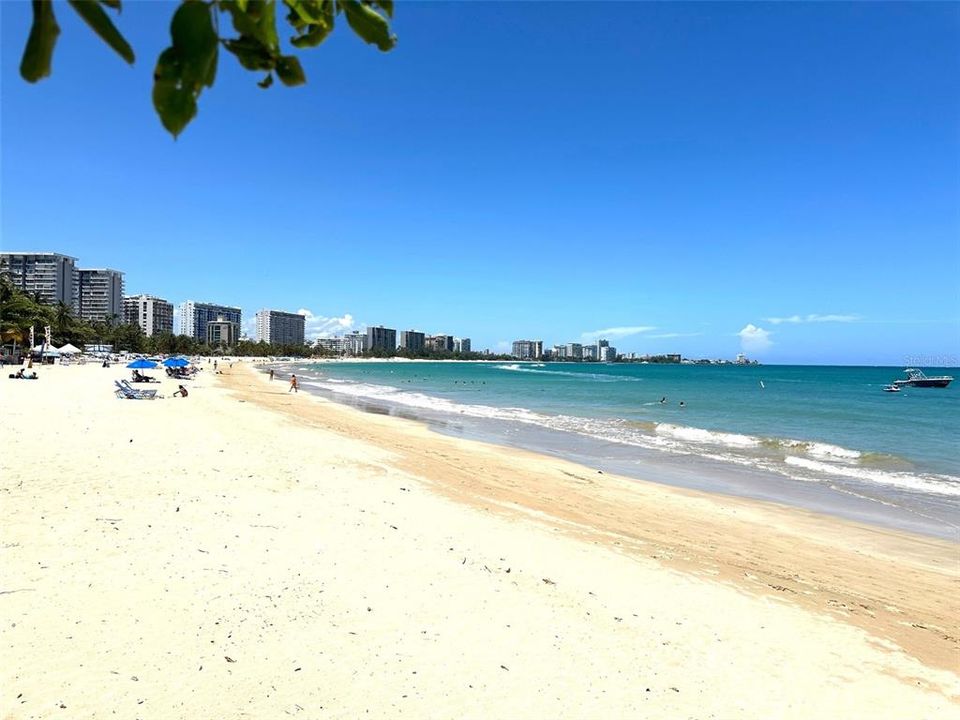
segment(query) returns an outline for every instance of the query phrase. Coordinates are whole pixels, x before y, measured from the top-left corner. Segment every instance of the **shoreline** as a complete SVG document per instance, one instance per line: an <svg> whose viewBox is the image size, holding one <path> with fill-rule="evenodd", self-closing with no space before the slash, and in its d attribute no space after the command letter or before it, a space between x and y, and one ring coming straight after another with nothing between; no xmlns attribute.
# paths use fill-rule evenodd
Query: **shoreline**
<svg viewBox="0 0 960 720"><path fill-rule="evenodd" d="M754 500L767 501L882 528L925 535L947 541L960 542L960 529L955 520L959 507L954 497L913 495L896 488L838 485L836 477L811 481L792 476L789 465L782 468L725 462L716 456L717 446L688 447L682 454L604 438L590 431L583 433L550 424L523 422L502 417L484 417L470 413L472 406L443 406L451 400L441 400L438 409L418 402L402 402L404 386L384 385L397 391L397 396L371 396L347 392L351 384L325 385L324 376L310 377L312 363L274 365L285 373L295 370L301 375L301 389L339 404L372 414L387 415L424 422L434 433L557 457L597 470L670 487L689 489ZM789 444L812 445L832 442L824 439L802 440L771 438ZM737 433L749 431L714 429L705 431L699 426L678 426L693 432ZM416 397L429 391L414 391ZM483 410L496 410L481 404ZM751 440L769 440L762 436Z"/></svg>
<svg viewBox="0 0 960 720"><path fill-rule="evenodd" d="M943 717L959 708L956 546L916 535L879 530L766 503L669 488L597 473L563 460L435 434L420 423L368 414L286 389L242 361L191 380L189 398L169 398L177 383L161 379L162 401L115 400L111 382L129 371L86 366L42 368L39 381L3 384L5 453L0 462L6 520L0 532L0 637L12 660L0 669L1 717L172 717L301 716L536 717L633 716L806 717Z"/></svg>
<svg viewBox="0 0 960 720"><path fill-rule="evenodd" d="M637 553L661 561L681 571L708 574L769 597L802 601L811 588L822 590L829 585L822 573L827 566L848 566L861 588L835 589L837 596L805 608L839 614L851 622L876 628L877 608L862 607L857 596L881 590L886 571L876 567L858 567L868 549L886 566L894 559L960 579L960 545L948 540L875 525L869 525L776 502L681 487L607 473L564 459L528 450L436 433L422 419L373 413L306 392L313 404L310 410L298 409L297 420L399 451L396 466L424 477L422 467L430 453L443 452L445 470L457 479L431 476L431 488L450 498L489 511L536 519L595 543L611 544L621 551ZM794 545L790 544L768 555L756 541L769 526L790 534L792 543L810 543L824 566L791 569L785 553ZM941 616L937 629L945 643L925 659L944 669L955 669L960 658L960 602L952 603L958 614ZM640 530L623 507L640 502L661 502L680 514L689 502L698 510L690 515L700 526L688 534L672 526L673 520L641 511L647 526ZM272 382L264 374L251 367L253 378L224 378L225 385L239 398L285 412L253 388ZM736 536L758 556L750 561L738 547L723 557L719 540L725 533L724 522L734 516L745 523ZM910 649L925 642L899 624L899 609L888 618L886 638ZM547 467L549 478L529 491L508 480L493 481L513 473L518 465L529 474ZM451 468L451 460L458 451L462 460L476 452L478 473ZM571 494L561 510L545 500L544 484L551 493ZM932 594L946 601L950 595L949 581ZM417 449L417 442L442 446L443 450L423 452ZM708 525L716 545L702 539L703 525ZM612 496L596 499L590 495L605 486ZM757 566L769 568L767 573L753 577ZM852 549L832 545L842 538ZM280 378L273 385L287 386Z"/></svg>

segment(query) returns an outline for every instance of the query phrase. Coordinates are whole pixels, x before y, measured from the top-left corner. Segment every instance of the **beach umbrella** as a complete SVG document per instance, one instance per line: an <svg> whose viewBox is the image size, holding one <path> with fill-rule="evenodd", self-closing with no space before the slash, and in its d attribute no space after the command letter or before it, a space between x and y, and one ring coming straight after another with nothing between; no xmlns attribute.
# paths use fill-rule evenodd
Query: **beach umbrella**
<svg viewBox="0 0 960 720"><path fill-rule="evenodd" d="M180 367L186 367L190 363L187 359L180 357L172 357L164 360L162 364L167 367L171 368Z"/></svg>
<svg viewBox="0 0 960 720"><path fill-rule="evenodd" d="M136 369L149 369L158 367L155 362L141 358L140 358L126 365L127 368Z"/></svg>

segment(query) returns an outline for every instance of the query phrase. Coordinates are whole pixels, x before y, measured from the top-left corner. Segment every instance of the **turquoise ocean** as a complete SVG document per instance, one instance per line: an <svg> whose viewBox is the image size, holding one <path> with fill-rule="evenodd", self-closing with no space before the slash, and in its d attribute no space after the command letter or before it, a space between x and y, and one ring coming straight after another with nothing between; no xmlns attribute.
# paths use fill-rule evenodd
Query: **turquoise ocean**
<svg viewBox="0 0 960 720"><path fill-rule="evenodd" d="M298 373L304 389L371 412L392 414L422 420L439 432L534 450L577 461L595 469L678 486L775 501L868 523L874 523L956 540L960 526L960 370L940 368L926 374L949 374L958 379L946 389L907 388L896 394L883 392L881 387L902 376L902 367L865 367L601 364L500 362L330 362L294 364L283 369Z"/></svg>

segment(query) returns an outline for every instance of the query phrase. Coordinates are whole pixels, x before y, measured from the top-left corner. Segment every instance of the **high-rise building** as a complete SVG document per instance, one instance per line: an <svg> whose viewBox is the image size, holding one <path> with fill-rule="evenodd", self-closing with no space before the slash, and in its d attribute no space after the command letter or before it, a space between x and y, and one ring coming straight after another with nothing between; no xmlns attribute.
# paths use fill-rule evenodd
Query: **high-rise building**
<svg viewBox="0 0 960 720"><path fill-rule="evenodd" d="M256 313L255 341L283 345L303 345L305 336L305 315L273 310L262 309Z"/></svg>
<svg viewBox="0 0 960 720"><path fill-rule="evenodd" d="M454 346L454 337L450 335L439 334L437 335L427 336L425 341L427 349L440 352L453 352Z"/></svg>
<svg viewBox="0 0 960 720"><path fill-rule="evenodd" d="M471 352L471 342L470 338L454 338L454 352L459 353L467 353Z"/></svg>
<svg viewBox="0 0 960 720"><path fill-rule="evenodd" d="M210 347L228 348L235 345L239 337L239 325L220 316L215 320L206 322L206 344Z"/></svg>
<svg viewBox="0 0 960 720"><path fill-rule="evenodd" d="M598 360L598 351L597 346L591 345L583 345L582 348L582 353L581 358L586 361L587 360Z"/></svg>
<svg viewBox="0 0 960 720"><path fill-rule="evenodd" d="M127 296L123 298L123 319L126 324L138 325L147 337L160 334L173 332L173 305L165 299L146 294Z"/></svg>
<svg viewBox="0 0 960 720"><path fill-rule="evenodd" d="M512 347L512 355L517 358L523 360L540 360L543 354L542 340L518 340L513 342Z"/></svg>
<svg viewBox="0 0 960 720"><path fill-rule="evenodd" d="M419 352L423 350L425 346L425 334L417 331L409 330L400 332L400 338L399 347L412 352Z"/></svg>
<svg viewBox="0 0 960 720"><path fill-rule="evenodd" d="M582 345L578 343L567 343L566 348L566 356L568 359L581 360L582 358Z"/></svg>
<svg viewBox="0 0 960 720"><path fill-rule="evenodd" d="M343 336L345 352L352 355L361 355L368 349L368 338L366 333L362 333L358 331L347 333Z"/></svg>
<svg viewBox="0 0 960 720"><path fill-rule="evenodd" d="M8 277L15 287L26 293L39 296L41 301L51 305L62 302L70 306L75 312L79 312L79 274L76 266L77 258L58 253L46 252L2 252L0 256L0 274Z"/></svg>
<svg viewBox="0 0 960 720"><path fill-rule="evenodd" d="M79 317L85 321L114 323L122 321L123 309L124 273L108 268L78 269L79 285Z"/></svg>
<svg viewBox="0 0 960 720"><path fill-rule="evenodd" d="M599 347L599 355L598 359L602 362L612 362L616 360L617 356L617 351L615 347L606 344Z"/></svg>
<svg viewBox="0 0 960 720"><path fill-rule="evenodd" d="M397 347L396 338L396 330L387 328L380 326L368 327L366 335L367 339L367 350L379 349L391 352L395 351Z"/></svg>
<svg viewBox="0 0 960 720"><path fill-rule="evenodd" d="M180 304L177 309L178 330L180 334L192 337L202 342L207 342L207 323L214 321L223 320L235 323L239 329L242 325L242 310L238 307L217 305L217 304L187 301Z"/></svg>

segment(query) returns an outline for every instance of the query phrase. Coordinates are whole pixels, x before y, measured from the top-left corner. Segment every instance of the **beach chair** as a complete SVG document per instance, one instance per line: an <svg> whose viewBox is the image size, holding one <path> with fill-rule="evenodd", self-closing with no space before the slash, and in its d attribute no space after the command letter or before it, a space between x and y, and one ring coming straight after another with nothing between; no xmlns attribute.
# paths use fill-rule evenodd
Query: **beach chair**
<svg viewBox="0 0 960 720"><path fill-rule="evenodd" d="M130 386L128 382L124 381L115 381L116 389L116 394L118 398L127 399L134 399L138 400L147 399L151 400L156 398L157 390L139 390Z"/></svg>

